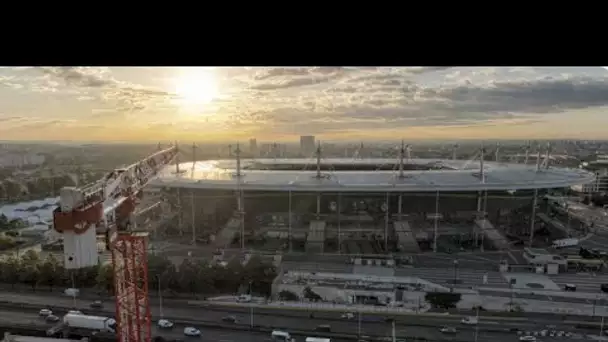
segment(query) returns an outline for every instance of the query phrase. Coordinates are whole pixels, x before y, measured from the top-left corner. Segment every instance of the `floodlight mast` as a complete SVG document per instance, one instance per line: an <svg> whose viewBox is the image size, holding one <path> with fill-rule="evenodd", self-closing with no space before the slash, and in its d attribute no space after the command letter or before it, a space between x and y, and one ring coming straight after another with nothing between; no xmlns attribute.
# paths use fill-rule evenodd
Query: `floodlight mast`
<svg viewBox="0 0 608 342"><path fill-rule="evenodd" d="M241 154L240 143L237 143L235 153L236 164L236 168L234 176L236 178L237 194L237 211L239 216L240 236L241 249L244 250L245 248L245 225L244 214L245 216L244 207L244 201L242 188L241 184L242 178Z"/></svg>
<svg viewBox="0 0 608 342"><path fill-rule="evenodd" d="M528 164L530 148L530 141L527 141L527 143L525 147L525 152L524 165L526 165Z"/></svg>
<svg viewBox="0 0 608 342"><path fill-rule="evenodd" d="M319 140L318 145L315 153L316 157L316 174L315 178L320 179L322 178L321 169L321 161L322 155L321 144Z"/></svg>
<svg viewBox="0 0 608 342"><path fill-rule="evenodd" d="M499 162L499 156L500 148L500 144L498 141L496 144L495 157L495 161L498 162Z"/></svg>
<svg viewBox="0 0 608 342"><path fill-rule="evenodd" d="M484 167L485 151L483 144L482 145L480 149L480 163L479 168L480 166L480 172L481 182L484 183L485 183L485 171Z"/></svg>
<svg viewBox="0 0 608 342"><path fill-rule="evenodd" d="M401 179L405 178L404 170L404 166L405 148L404 142L402 139L401 146L399 153L399 178Z"/></svg>
<svg viewBox="0 0 608 342"><path fill-rule="evenodd" d="M550 143L547 143L546 154L546 158L544 162L545 169L549 169L551 157L552 147Z"/></svg>

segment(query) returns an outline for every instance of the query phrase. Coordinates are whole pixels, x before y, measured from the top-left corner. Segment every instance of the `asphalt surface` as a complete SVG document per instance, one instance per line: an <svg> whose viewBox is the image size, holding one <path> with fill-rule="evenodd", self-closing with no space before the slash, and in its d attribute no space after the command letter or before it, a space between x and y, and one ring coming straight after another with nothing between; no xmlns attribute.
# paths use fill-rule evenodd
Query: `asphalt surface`
<svg viewBox="0 0 608 342"><path fill-rule="evenodd" d="M203 328L201 338L196 340L219 342L258 342L270 340L269 335L264 333L222 330L211 329ZM0 321L3 324L24 324L46 327L51 327L56 323L48 323L34 311L30 312L0 311ZM183 330L184 326L176 325L173 329L169 330L163 329L158 329L156 326L152 327L152 336L162 336L168 338L179 338L184 339Z"/></svg>
<svg viewBox="0 0 608 342"><path fill-rule="evenodd" d="M201 328L202 336L198 338L185 337L183 334L183 325L177 325L171 330L153 328L152 336L162 336L168 338L178 338L186 340L196 340L220 342L262 342L270 341L270 337L268 333L264 333L240 331L221 330ZM421 339L426 339L436 341L450 341L454 340L467 341L474 341L475 330L460 330L455 334L442 334L436 328L400 327L396 329L397 337L415 336ZM45 323L44 319L38 316L36 311L28 312L0 311L0 321L8 323L23 324L28 324L51 327L53 323ZM477 332L479 341L512 341L518 337L517 332L488 332L481 329ZM379 335L383 334L388 338L391 334L391 328L389 324L382 324L379 328L371 329L362 323L361 336L368 334ZM554 342L567 340L570 338L562 337L543 337L543 341ZM350 328L350 333L354 333L358 331L356 321L344 323ZM304 336L295 337L298 342L304 340ZM336 331L336 325L332 324L332 330ZM344 341L335 338L333 341L340 342ZM462 327L456 325L451 325L458 329ZM311 332L309 336L315 336L314 332Z"/></svg>
<svg viewBox="0 0 608 342"><path fill-rule="evenodd" d="M348 320L340 319L341 313L324 312L315 314L314 318L309 318L309 312L285 310L285 315L275 311L271 316L267 311L254 309L254 324L282 330L308 330L313 331L320 324L331 324L332 332L353 334L358 331L358 319ZM431 340L448 340L456 338L460 340L473 340L474 328L470 326L463 326L458 316L421 316L405 316L397 317L397 334L401 336L414 336ZM482 319L479 325L479 337L502 339L508 337L515 338L517 329L525 331L538 331L543 329L548 325L554 325L556 330L571 331L577 330L575 326L556 318L550 319L521 320L516 322L489 317ZM164 317L174 320L203 321L221 323L223 317L230 315L236 317L239 325L249 325L251 317L249 309L239 312L225 312L208 310L203 307L189 307L185 306L180 308L170 307L163 308ZM42 308L49 307L72 306L72 300L68 298L55 298L10 294L0 294L0 300L26 303L38 305ZM391 330L391 324L368 315L362 315L361 322L361 334L373 336L390 336ZM76 300L76 308L80 309L86 314L108 315L105 311L114 311L114 303L107 303L101 313L96 310L89 309L89 301ZM176 325L172 331L154 331L154 334L170 337L182 336L183 326ZM442 326L450 326L457 327L460 331L456 336L443 334L437 330ZM26 323L37 320L37 310L30 310L30 314L17 316ZM257 341L265 340L264 336L258 334L257 338L248 332L235 330L234 334L245 334ZM224 337L214 336L215 341L230 340L225 330L216 332ZM155 307L151 309L155 323L159 317L159 308ZM15 323L16 316L11 313L8 317ZM56 313L62 315L62 310L55 309ZM234 338L239 341L244 341L238 337ZM202 328L204 332L211 329ZM426 326L416 326L422 323ZM549 340L544 337L543 341Z"/></svg>

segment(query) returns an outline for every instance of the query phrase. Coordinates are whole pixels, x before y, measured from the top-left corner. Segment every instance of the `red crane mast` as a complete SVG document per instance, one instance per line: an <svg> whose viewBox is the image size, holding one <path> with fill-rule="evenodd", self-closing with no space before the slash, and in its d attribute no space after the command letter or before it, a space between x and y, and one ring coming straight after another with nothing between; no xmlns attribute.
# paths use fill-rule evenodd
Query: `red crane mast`
<svg viewBox="0 0 608 342"><path fill-rule="evenodd" d="M60 190L60 205L53 213L54 229L62 234L64 239L64 264L67 269L76 269L98 265L99 261L97 245L97 229L100 228L106 231L106 247L111 250L114 277L116 308L117 334L119 342L151 342L151 317L148 299L147 250L147 233L132 232L131 228L134 223L133 213L144 186L178 155L177 145L157 152L127 167L115 169L96 182L80 187L65 187Z"/></svg>

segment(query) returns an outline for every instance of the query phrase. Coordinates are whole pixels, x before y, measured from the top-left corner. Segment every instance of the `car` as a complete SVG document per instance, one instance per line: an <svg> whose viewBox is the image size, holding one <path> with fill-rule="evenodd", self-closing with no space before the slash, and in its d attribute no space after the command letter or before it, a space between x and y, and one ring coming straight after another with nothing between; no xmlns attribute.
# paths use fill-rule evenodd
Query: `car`
<svg viewBox="0 0 608 342"><path fill-rule="evenodd" d="M457 329L456 329L453 327L452 327L445 326L440 329L441 334L442 333L457 333Z"/></svg>
<svg viewBox="0 0 608 342"><path fill-rule="evenodd" d="M477 317L473 317L470 316L463 318L461 321L462 324L469 325L475 325L478 323L478 319Z"/></svg>
<svg viewBox="0 0 608 342"><path fill-rule="evenodd" d="M565 284L564 289L565 291L570 292L576 292L577 288L578 287L574 284Z"/></svg>
<svg viewBox="0 0 608 342"><path fill-rule="evenodd" d="M331 332L331 326L326 324L322 325L318 325L315 329L315 331L326 332Z"/></svg>
<svg viewBox="0 0 608 342"><path fill-rule="evenodd" d="M90 305L91 308L96 308L98 309L103 308L103 303L99 300L97 300L93 302Z"/></svg>
<svg viewBox="0 0 608 342"><path fill-rule="evenodd" d="M76 310L70 310L69 309L68 314L75 315L84 315L82 311Z"/></svg>
<svg viewBox="0 0 608 342"><path fill-rule="evenodd" d="M61 319L57 316L52 314L47 316L46 315L45 320L46 322L53 323L57 322Z"/></svg>
<svg viewBox="0 0 608 342"><path fill-rule="evenodd" d="M222 321L232 323L237 323L237 318L234 316L224 316L226 317L222 317Z"/></svg>
<svg viewBox="0 0 608 342"><path fill-rule="evenodd" d="M534 342L536 341L536 337L528 335L524 336L521 336L519 339L520 341L525 342Z"/></svg>
<svg viewBox="0 0 608 342"><path fill-rule="evenodd" d="M191 336L195 337L197 336L201 336L201 332L199 329L192 327L185 327L183 332L185 336Z"/></svg>
<svg viewBox="0 0 608 342"><path fill-rule="evenodd" d="M157 324L159 328L168 329L172 328L174 326L173 322L170 321L166 319L160 319L157 323Z"/></svg>
<svg viewBox="0 0 608 342"><path fill-rule="evenodd" d="M350 312L348 312L341 315L342 320L343 319L354 319L355 316L354 313Z"/></svg>
<svg viewBox="0 0 608 342"><path fill-rule="evenodd" d="M41 309L39 312L39 316L43 316L45 317L53 314L52 310L48 309Z"/></svg>

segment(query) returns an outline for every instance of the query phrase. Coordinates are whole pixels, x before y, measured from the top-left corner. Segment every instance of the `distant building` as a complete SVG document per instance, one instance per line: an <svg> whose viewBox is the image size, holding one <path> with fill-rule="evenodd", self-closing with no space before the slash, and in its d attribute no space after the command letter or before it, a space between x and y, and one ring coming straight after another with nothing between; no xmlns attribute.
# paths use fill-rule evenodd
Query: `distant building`
<svg viewBox="0 0 608 342"><path fill-rule="evenodd" d="M258 154L257 141L255 138L253 138L249 140L249 151L251 155L255 157Z"/></svg>
<svg viewBox="0 0 608 342"><path fill-rule="evenodd" d="M22 154L9 153L0 155L0 168L7 167L16 167L31 166L40 165L44 163L46 159L44 155L34 154L28 153Z"/></svg>
<svg viewBox="0 0 608 342"><path fill-rule="evenodd" d="M305 157L309 157L310 156L314 153L315 149L315 136L300 136L300 151Z"/></svg>

